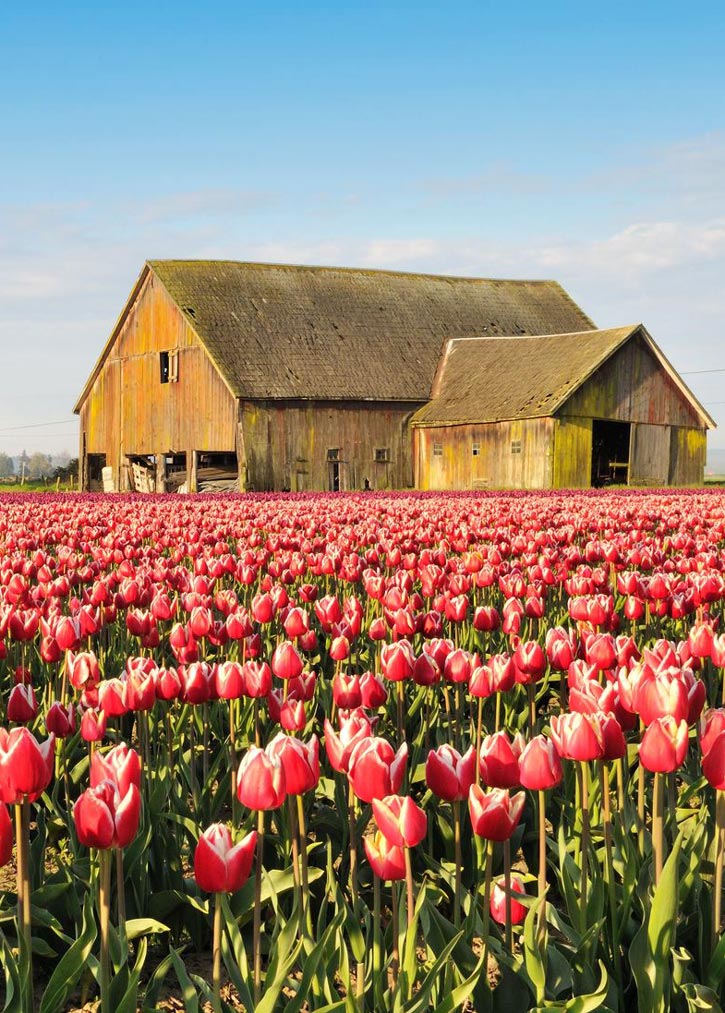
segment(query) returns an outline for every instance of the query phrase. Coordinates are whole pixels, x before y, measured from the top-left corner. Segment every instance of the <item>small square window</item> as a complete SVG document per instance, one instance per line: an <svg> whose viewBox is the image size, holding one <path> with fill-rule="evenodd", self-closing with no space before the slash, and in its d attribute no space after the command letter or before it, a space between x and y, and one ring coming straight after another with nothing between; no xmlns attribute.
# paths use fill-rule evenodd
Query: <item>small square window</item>
<svg viewBox="0 0 725 1013"><path fill-rule="evenodd" d="M522 451L521 440L511 440L511 454L521 454Z"/></svg>
<svg viewBox="0 0 725 1013"><path fill-rule="evenodd" d="M433 442L433 457L439 457L443 456L443 444L440 442Z"/></svg>
<svg viewBox="0 0 725 1013"><path fill-rule="evenodd" d="M178 381L178 349L160 352L160 382L164 384Z"/></svg>
<svg viewBox="0 0 725 1013"><path fill-rule="evenodd" d="M340 460L340 448L329 448L327 451L327 460L335 462Z"/></svg>
<svg viewBox="0 0 725 1013"><path fill-rule="evenodd" d="M480 443L475 441L472 445L472 456L479 456L480 454Z"/></svg>
<svg viewBox="0 0 725 1013"><path fill-rule="evenodd" d="M387 448L375 448L375 455L374 459L376 463L385 463L389 462L390 458L389 449Z"/></svg>

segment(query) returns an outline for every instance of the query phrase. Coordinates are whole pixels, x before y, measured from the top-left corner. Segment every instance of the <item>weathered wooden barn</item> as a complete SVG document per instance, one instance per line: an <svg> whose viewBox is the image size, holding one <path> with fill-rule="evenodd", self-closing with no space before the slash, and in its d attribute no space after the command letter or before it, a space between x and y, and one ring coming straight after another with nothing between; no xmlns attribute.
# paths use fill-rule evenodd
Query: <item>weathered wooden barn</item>
<svg viewBox="0 0 725 1013"><path fill-rule="evenodd" d="M241 489L380 489L413 486L410 416L427 402L445 339L486 334L530 334L590 329L594 325L557 283L453 278L380 271L220 262L154 261L147 262L74 408L80 415L80 460L82 488L100 489L104 474L107 489L201 489L224 478Z"/></svg>
<svg viewBox="0 0 725 1013"><path fill-rule="evenodd" d="M650 486L702 484L704 471L707 429L715 426L711 417L697 401L641 324L622 328L555 335L457 339L448 342L433 385L431 400L413 415L415 483L421 489L517 488L556 488L596 486L613 483Z"/></svg>
<svg viewBox="0 0 725 1013"><path fill-rule="evenodd" d="M713 424L642 328L601 333L558 284L546 281L498 281L365 270L204 261L151 261L146 264L74 408L80 415L80 470L83 489L161 491L233 488L262 490L432 488L587 485L602 478L613 463L617 479L685 484L702 481L706 427Z"/></svg>

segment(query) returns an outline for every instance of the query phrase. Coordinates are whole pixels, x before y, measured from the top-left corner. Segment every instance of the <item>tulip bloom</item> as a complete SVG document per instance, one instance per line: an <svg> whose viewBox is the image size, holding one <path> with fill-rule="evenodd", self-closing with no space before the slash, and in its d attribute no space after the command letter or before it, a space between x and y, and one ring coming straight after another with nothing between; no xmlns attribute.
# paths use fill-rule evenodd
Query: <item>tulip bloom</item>
<svg viewBox="0 0 725 1013"><path fill-rule="evenodd" d="M527 896L521 877L515 874L511 878L510 918L511 924L519 924L524 921L528 912L528 908L516 899L516 895ZM502 925L506 925L506 902L505 879L502 877L493 884L490 900L490 913L494 920Z"/></svg>
<svg viewBox="0 0 725 1013"><path fill-rule="evenodd" d="M410 796L401 797L397 795L391 795L381 799L372 799L373 817L379 829L390 844L409 848L414 847L422 841L427 831L427 815L413 800Z"/></svg>
<svg viewBox="0 0 725 1013"><path fill-rule="evenodd" d="M648 770L659 773L668 773L674 771L683 763L688 747L688 726L684 719L678 722L670 714L653 721L645 731L639 749L640 762Z"/></svg>
<svg viewBox="0 0 725 1013"><path fill-rule="evenodd" d="M125 796L128 787L133 784L140 788L141 776L141 763L139 755L133 748L129 748L125 743L120 743L104 754L98 751L94 752L91 762L90 773L90 787L96 787L104 781L108 780L117 785L121 795Z"/></svg>
<svg viewBox="0 0 725 1013"><path fill-rule="evenodd" d="M390 743L379 737L367 737L357 744L350 754L348 770L348 776L354 792L363 802L371 802L375 798L383 798L388 795L397 793L403 781L408 753L407 743L403 743L395 754Z"/></svg>
<svg viewBox="0 0 725 1013"><path fill-rule="evenodd" d="M284 734L280 732L268 745L266 750L269 756L278 757L283 767L287 794L293 796L302 794L316 787L320 777L319 754L319 742L316 735L313 735L308 743Z"/></svg>
<svg viewBox="0 0 725 1013"><path fill-rule="evenodd" d="M25 799L31 802L35 801L47 787L53 775L55 735L51 734L43 743L39 743L25 726L10 731L0 728L0 802L17 805Z"/></svg>
<svg viewBox="0 0 725 1013"><path fill-rule="evenodd" d="M272 672L279 678L286 680L293 679L300 675L303 670L303 663L294 645L289 641L284 641L275 648L272 656L271 663Z"/></svg>
<svg viewBox="0 0 725 1013"><path fill-rule="evenodd" d="M103 779L97 786L89 788L78 798L72 810L79 842L85 846L101 849L126 847L131 843L137 833L140 815L141 801L139 789L135 784L129 784L125 793L121 794L118 784Z"/></svg>
<svg viewBox="0 0 725 1013"><path fill-rule="evenodd" d="M390 681L402 681L412 676L415 662L415 657L412 646L407 640L401 640L396 643L383 645L381 649L380 658L382 675Z"/></svg>
<svg viewBox="0 0 725 1013"><path fill-rule="evenodd" d="M519 823L525 802L525 795L522 791L511 797L507 789L494 788L485 793L480 786L473 784L469 791L469 812L473 829L476 835L489 840L501 842L510 838Z"/></svg>
<svg viewBox="0 0 725 1013"><path fill-rule="evenodd" d="M574 712L551 717L551 737L560 755L568 760L585 761L604 758L604 746L601 730L597 722L592 719L591 715Z"/></svg>
<svg viewBox="0 0 725 1013"><path fill-rule="evenodd" d="M34 690L30 684L20 683L12 687L7 704L7 718L10 722L22 724L32 721L37 712L37 704Z"/></svg>
<svg viewBox="0 0 725 1013"><path fill-rule="evenodd" d="M367 858L375 874L382 880L396 881L405 879L406 872L404 852L402 847L390 843L380 831L372 835L364 836L363 842Z"/></svg>
<svg viewBox="0 0 725 1013"><path fill-rule="evenodd" d="M257 831L250 831L239 844L233 845L230 831L224 824L214 823L200 837L194 853L194 873L197 884L201 889L212 893L237 891L244 885L250 874L257 842Z"/></svg>
<svg viewBox="0 0 725 1013"><path fill-rule="evenodd" d="M521 785L526 788L536 791L547 790L559 784L563 776L563 772L559 754L553 742L541 734L533 738L524 748L519 758L519 773Z"/></svg>
<svg viewBox="0 0 725 1013"><path fill-rule="evenodd" d="M521 733L517 733L512 743L505 731L500 731L492 735L487 735L482 741L479 759L479 767L482 780L487 787L507 788L518 787L520 783L519 774L519 758L524 746L524 740Z"/></svg>
<svg viewBox="0 0 725 1013"><path fill-rule="evenodd" d="M53 733L58 739L65 739L74 733L76 729L76 713L73 705L69 704L65 709L59 701L55 701L50 707L45 717L46 732Z"/></svg>
<svg viewBox="0 0 725 1013"><path fill-rule="evenodd" d="M379 678L373 672L369 671L362 674L360 678L360 688L363 707L370 710L376 710L387 702L388 695L388 691Z"/></svg>
<svg viewBox="0 0 725 1013"><path fill-rule="evenodd" d="M248 808L256 810L273 810L279 808L285 801L287 794L284 769L279 757L270 755L264 750L258 747L251 747L240 763L237 778L237 795L240 802Z"/></svg>
<svg viewBox="0 0 725 1013"><path fill-rule="evenodd" d="M105 735L107 723L107 715L102 711L99 712L92 708L88 708L82 715L80 724L81 736L86 742L94 742L101 741Z"/></svg>
<svg viewBox="0 0 725 1013"><path fill-rule="evenodd" d="M425 767L426 784L436 796L447 801L461 801L468 797L469 790L475 779L475 769L476 757L474 745L462 756L451 745L445 744L429 752Z"/></svg>
<svg viewBox="0 0 725 1013"><path fill-rule="evenodd" d="M350 755L359 742L372 735L372 726L370 721L363 712L355 712L348 719L340 721L340 732L338 736L327 717L324 722L325 746L329 762L333 769L339 772L347 772Z"/></svg>

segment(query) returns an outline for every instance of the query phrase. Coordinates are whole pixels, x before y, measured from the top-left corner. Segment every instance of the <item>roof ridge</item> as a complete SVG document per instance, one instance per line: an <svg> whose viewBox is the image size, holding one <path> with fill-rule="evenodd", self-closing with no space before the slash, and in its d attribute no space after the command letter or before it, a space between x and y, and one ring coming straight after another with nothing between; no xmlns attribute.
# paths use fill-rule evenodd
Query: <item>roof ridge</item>
<svg viewBox="0 0 725 1013"><path fill-rule="evenodd" d="M159 265L229 265L244 267L299 271L330 272L342 272L355 274L397 276L412 278L420 278L469 282L483 282L508 285L553 285L560 289L576 309L589 320L589 318L555 279L517 278L513 279L437 273L338 265L295 264L276 262L252 261L242 261L227 259L210 259L206 258L190 259L156 259L150 258L145 262L155 271Z"/></svg>

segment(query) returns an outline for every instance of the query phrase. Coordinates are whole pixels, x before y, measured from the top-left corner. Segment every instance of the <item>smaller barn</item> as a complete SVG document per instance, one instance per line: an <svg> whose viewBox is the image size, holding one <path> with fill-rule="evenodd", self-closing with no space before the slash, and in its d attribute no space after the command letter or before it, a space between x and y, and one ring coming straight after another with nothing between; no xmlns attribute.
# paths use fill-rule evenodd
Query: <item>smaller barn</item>
<svg viewBox="0 0 725 1013"><path fill-rule="evenodd" d="M642 324L627 327L538 336L458 338L448 341L435 376L430 401L415 412L412 419L415 486L422 489L547 488L584 487L611 484L684 486L703 483L707 429L716 425L673 368Z"/></svg>

